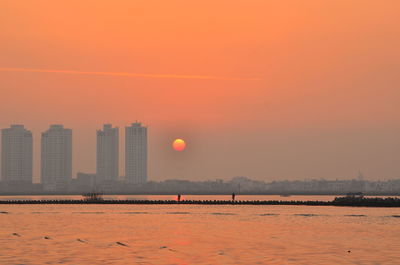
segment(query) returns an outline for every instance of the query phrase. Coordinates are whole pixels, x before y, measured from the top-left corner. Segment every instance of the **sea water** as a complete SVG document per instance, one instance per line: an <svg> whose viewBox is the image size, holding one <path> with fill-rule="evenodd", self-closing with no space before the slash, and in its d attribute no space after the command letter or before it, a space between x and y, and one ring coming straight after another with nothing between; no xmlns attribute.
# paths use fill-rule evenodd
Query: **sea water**
<svg viewBox="0 0 400 265"><path fill-rule="evenodd" d="M0 264L188 264L400 264L400 208L338 207L328 206L212 205L0 205ZM142 199L150 197L138 196ZM308 197L310 201L316 197ZM286 197L277 199L292 199Z"/></svg>

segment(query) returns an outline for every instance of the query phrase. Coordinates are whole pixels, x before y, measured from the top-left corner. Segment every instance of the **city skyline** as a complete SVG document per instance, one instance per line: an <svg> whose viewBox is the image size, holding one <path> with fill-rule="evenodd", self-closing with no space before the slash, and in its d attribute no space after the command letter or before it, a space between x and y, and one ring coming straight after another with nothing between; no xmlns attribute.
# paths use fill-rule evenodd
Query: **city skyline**
<svg viewBox="0 0 400 265"><path fill-rule="evenodd" d="M126 141L127 136L126 129L136 127L145 128L147 127L141 127L141 123L135 122L129 126L125 126L124 134L125 138L123 142L119 141L120 136L119 127L114 127L109 123L104 123L102 129L96 129L94 138L96 143L95 149L92 154L95 158L94 170L90 170L84 169L74 166L72 162L70 175L69 179L77 177L79 173L96 175L96 180L99 185L105 181L106 174L109 181L127 180L126 171L127 159L126 152L127 148ZM36 156L42 154L43 156L42 148L37 155L32 151L32 160L38 163L30 166L39 173L34 174L32 169L32 178L33 183L41 183L40 179L43 179L42 166L42 159L38 160ZM191 178L175 176L162 178L161 179L153 178L150 180L158 181L172 179L193 180L226 179L242 175L240 173L235 175L215 176L205 176L202 178L193 179ZM382 177L382 175L376 176L367 175L365 179L372 180L387 180L396 179L400 176L386 176ZM31 138L36 134L30 131L23 125L15 124L11 124L9 128L2 129L2 132L14 128L26 130ZM327 179L340 179L344 180L353 178L356 171L360 172L360 169L354 168L354 171L345 176L328 177ZM255 178L250 175L243 175L241 176L247 176L257 180L268 181L276 181L283 178L271 177ZM311 175L303 178L284 178L291 180L317 179L326 177L322 175L318 176ZM80 148L71 148L71 161L73 161L80 152ZM53 124L49 127L62 128L62 125ZM147 182L147 171L150 169L146 167L144 180L145 178ZM130 181L130 183L143 183L146 181ZM99 150L108 144L107 150ZM103 160L103 167L100 166L101 162L101 156ZM146 143L146 151L145 155L147 158L147 140ZM105 170L104 163L109 164ZM6 134L2 133L2 139ZM172 139L168 144L172 145ZM147 165L147 161L145 161L143 164ZM71 146L75 142L71 141ZM131 175L131 179L136 178ZM31 139L34 144L36 142ZM28 146L28 149L33 148ZM120 159L122 155L123 160ZM1 157L7 157L3 155ZM172 148L172 146L167 147Z"/></svg>
<svg viewBox="0 0 400 265"><path fill-rule="evenodd" d="M96 130L96 183L99 185L106 185L113 182L119 181L122 176L128 183L135 184L143 184L147 182L147 127L142 126L141 123L135 122L130 125L125 127L125 166L127 174L123 176L119 175L119 127L114 127L110 124L103 124L103 128ZM53 191L65 189L71 180L77 176L81 170L77 169L77 174L73 175L72 171L73 165L72 161L73 155L73 130L64 128L63 124L51 124L47 130L41 133L40 166L40 183L44 185L44 190ZM33 163L34 157L32 149L32 132L26 129L23 125L15 124L11 124L9 128L1 129L1 176L0 180L4 182L13 182L18 183L22 182L35 183L35 178L33 174Z"/></svg>

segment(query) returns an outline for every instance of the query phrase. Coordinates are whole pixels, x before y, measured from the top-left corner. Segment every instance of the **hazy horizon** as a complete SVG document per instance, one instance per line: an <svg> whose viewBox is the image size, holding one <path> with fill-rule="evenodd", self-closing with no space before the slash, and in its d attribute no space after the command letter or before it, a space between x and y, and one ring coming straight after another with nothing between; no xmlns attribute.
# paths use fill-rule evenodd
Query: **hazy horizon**
<svg viewBox="0 0 400 265"><path fill-rule="evenodd" d="M120 175L124 175L123 160L124 127L138 120L149 127L148 179L157 181L171 178L198 180L244 176L265 181L308 178L347 179L357 176L358 171L362 171L366 179L388 179L400 177L400 69L400 28L397 21L400 3L395 1L376 2L372 1L257 1L243 2L221 1L203 1L199 3L180 1L113 2L83 1L54 2L45 0L20 3L5 0L0 3L2 14L0 26L0 128L6 128L13 124L23 124L33 133L34 151L34 181L38 182L40 173L40 134L52 124L61 124L73 130L73 176L77 171L94 173L96 168L96 132L105 122L120 127ZM186 151L176 152L170 147L175 138L183 138L187 143Z"/></svg>

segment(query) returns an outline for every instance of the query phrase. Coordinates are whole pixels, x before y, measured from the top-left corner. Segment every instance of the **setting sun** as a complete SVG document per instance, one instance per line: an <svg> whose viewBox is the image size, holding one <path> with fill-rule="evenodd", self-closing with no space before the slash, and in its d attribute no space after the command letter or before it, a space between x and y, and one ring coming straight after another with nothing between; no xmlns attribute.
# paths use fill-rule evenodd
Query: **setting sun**
<svg viewBox="0 0 400 265"><path fill-rule="evenodd" d="M175 151L183 151L185 149L186 145L185 141L181 139L178 139L174 140L174 141L172 145Z"/></svg>

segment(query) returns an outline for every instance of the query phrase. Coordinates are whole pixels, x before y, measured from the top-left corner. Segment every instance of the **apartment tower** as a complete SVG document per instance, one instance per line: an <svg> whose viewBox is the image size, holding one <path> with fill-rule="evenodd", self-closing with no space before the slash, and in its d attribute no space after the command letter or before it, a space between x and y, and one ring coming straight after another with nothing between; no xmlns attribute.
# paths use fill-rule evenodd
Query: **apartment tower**
<svg viewBox="0 0 400 265"><path fill-rule="evenodd" d="M103 124L103 130L97 130L97 145L96 168L96 178L99 183L102 183L112 181L117 181L119 174L119 128L117 127L113 128L111 124Z"/></svg>
<svg viewBox="0 0 400 265"><path fill-rule="evenodd" d="M132 123L131 126L125 128L125 173L127 182L133 184L143 184L147 182L147 127L142 126L141 123Z"/></svg>
<svg viewBox="0 0 400 265"><path fill-rule="evenodd" d="M21 183L32 184L32 162L33 158L32 143L32 134L30 130L25 129L23 125L11 125L11 128L2 129L1 146L1 171L2 181L6 182Z"/></svg>
<svg viewBox="0 0 400 265"><path fill-rule="evenodd" d="M66 189L68 184L72 177L72 129L64 129L63 125L51 125L49 129L41 134L41 180L44 190L49 191L57 191Z"/></svg>

